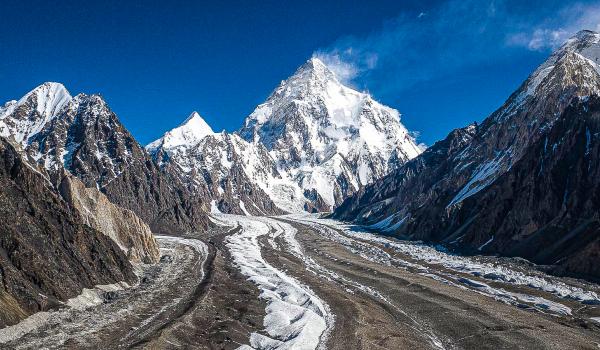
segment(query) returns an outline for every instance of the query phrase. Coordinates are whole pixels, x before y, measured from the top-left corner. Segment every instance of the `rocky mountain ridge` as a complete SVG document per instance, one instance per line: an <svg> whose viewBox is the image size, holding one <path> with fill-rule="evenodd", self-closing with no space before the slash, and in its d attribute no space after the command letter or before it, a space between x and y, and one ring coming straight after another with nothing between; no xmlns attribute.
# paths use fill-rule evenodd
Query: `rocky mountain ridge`
<svg viewBox="0 0 600 350"><path fill-rule="evenodd" d="M17 102L9 102L0 111L0 133L21 143L28 155L52 174L60 173L63 168L80 179L86 187L94 187L106 195L110 201L133 212L148 224L154 232L175 233L205 229L208 224L206 213L208 206L199 195L189 193L183 184L179 183L176 174L161 171L123 125L101 96L81 94L72 97L60 83L45 83L30 92Z"/></svg>
<svg viewBox="0 0 600 350"><path fill-rule="evenodd" d="M229 212L255 214L275 214L283 212L314 211L328 211L362 186L372 182L423 151L401 123L398 112L375 101L367 94L355 91L341 84L332 72L318 58L311 58L288 79L281 84L246 120L243 127L236 133L214 133L208 124L195 112L183 123L146 147L159 164L177 167L192 186L208 188L216 210ZM217 185L226 182L231 185Z"/></svg>
<svg viewBox="0 0 600 350"><path fill-rule="evenodd" d="M584 222L595 223L593 210L581 210L580 205L594 203L594 180L585 173L575 171L590 153L581 152L581 146L586 144L590 147L595 144L595 109L600 90L600 77L597 63L600 37L597 33L582 31L559 49L527 79L505 104L480 124L456 130L422 154L347 200L333 213L336 218L354 221L399 237L445 243L462 251L496 253L527 257L538 263L557 265L557 271L595 277L600 275L589 263L595 261L594 239L600 231L590 226L581 226ZM577 266L569 261L577 260L587 255L589 264ZM581 240L573 239L585 230L589 237ZM594 171L594 166L590 165L589 171ZM587 132L581 132L582 124ZM578 195L570 198L569 193Z"/></svg>
<svg viewBox="0 0 600 350"><path fill-rule="evenodd" d="M78 95L73 98L61 84L47 82L31 91L18 101L11 101L0 109L1 157L5 166L0 173L3 222L0 228L3 255L0 264L2 282L0 289L4 312L0 313L0 325L12 324L34 312L58 306L67 299L76 296L84 288L91 288L98 284L107 284L119 282L133 283L137 280L131 263L156 263L159 259L159 247L148 225L132 211L113 204L101 190L109 194L113 183L120 183L119 178L136 166L136 151L145 154L130 136L99 96Z"/></svg>
<svg viewBox="0 0 600 350"><path fill-rule="evenodd" d="M59 306L62 302L79 294L83 288L91 288L96 285L122 282L133 283L137 280L131 264L122 250L109 236L87 225L79 210L70 205L59 195L44 168L37 168L24 158L18 144L13 145L5 137L0 138L0 327L16 323L30 314Z"/></svg>

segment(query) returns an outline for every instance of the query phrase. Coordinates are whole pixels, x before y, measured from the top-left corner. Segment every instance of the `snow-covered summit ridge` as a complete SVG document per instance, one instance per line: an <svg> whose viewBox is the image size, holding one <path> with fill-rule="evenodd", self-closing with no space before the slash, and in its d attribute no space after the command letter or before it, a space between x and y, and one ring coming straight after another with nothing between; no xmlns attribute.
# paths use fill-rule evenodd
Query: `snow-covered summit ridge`
<svg viewBox="0 0 600 350"><path fill-rule="evenodd" d="M600 34L587 30L579 32L569 39L535 70L515 93L507 100L505 104L489 118L483 121L481 131L481 138L495 141L472 146L457 156L461 163L459 168L471 172L469 181L448 205L452 206L477 193L491 184L501 175L508 171L523 155L527 147L548 131L573 98L580 98L592 95L600 95ZM479 164L474 170L470 166L461 167L465 164L470 165Z"/></svg>
<svg viewBox="0 0 600 350"><path fill-rule="evenodd" d="M569 51L576 52L589 59L595 62L597 62L600 57L600 34L589 30L582 30L572 37L559 49L558 53Z"/></svg>
<svg viewBox="0 0 600 350"><path fill-rule="evenodd" d="M333 72L319 58L313 57L304 64L289 78L281 83L268 98L266 102L258 106L245 121L245 125L240 131L240 135L248 141L262 142L270 150L276 147L275 143L280 141L278 129L287 124L286 131L290 131L291 126L305 124L311 144L317 150L323 151L329 146L337 146L337 150L344 155L349 151L347 145L330 142L334 140L342 141L359 138L370 147L385 146L381 141L388 139L394 134L398 135L395 140L402 140L403 148L409 158L419 155L420 151L406 129L400 122L400 114L397 110L383 105L376 101L368 94L354 90L341 84Z"/></svg>
<svg viewBox="0 0 600 350"><path fill-rule="evenodd" d="M320 59L313 57L300 66L292 76L281 82L264 103L258 106L252 114L245 120L245 127L257 127L270 121L282 118L286 116L275 112L277 108L293 103L302 104L300 103L324 104L328 112L328 121L337 127L359 126L357 115L360 111L360 107L368 100L372 100L370 95L356 91L341 84L335 75ZM249 139L251 135L244 135L244 138ZM314 113L313 117L320 117ZM256 138L260 135L252 135Z"/></svg>
<svg viewBox="0 0 600 350"><path fill-rule="evenodd" d="M346 196L387 173L392 169L415 157L422 152L409 132L400 122L400 113L395 109L382 105L366 93L357 91L340 83L333 71L314 56L305 63L289 78L281 82L264 103L258 106L247 118L244 125L238 132L246 141L263 144L277 164L280 173L286 174L304 190L318 193L326 207L336 206Z"/></svg>
<svg viewBox="0 0 600 350"><path fill-rule="evenodd" d="M21 98L17 103L17 105L22 105L26 103L31 103L33 102L37 112L44 117L51 117L60 111L72 98L72 97L63 84L55 82L46 82L32 90Z"/></svg>
<svg viewBox="0 0 600 350"><path fill-rule="evenodd" d="M184 122L177 127L167 132L160 138L147 145L146 149L151 152L160 147L167 150L182 146L193 146L195 145L206 136L214 134L214 131L198 113L194 110Z"/></svg>
<svg viewBox="0 0 600 350"><path fill-rule="evenodd" d="M537 88L550 73L554 69L556 65L565 60L579 60L584 61L589 64L600 74L600 34L589 30L582 30L569 39L558 49L541 65L530 75L526 83L526 88L521 92L520 97L516 100L521 101L526 97L534 94Z"/></svg>
<svg viewBox="0 0 600 350"><path fill-rule="evenodd" d="M47 123L58 115L61 110L72 100L72 96L62 84L54 82L46 82L33 89L17 101L10 101L0 108L0 136L8 137L12 136L16 141L25 145L31 137L40 132Z"/></svg>

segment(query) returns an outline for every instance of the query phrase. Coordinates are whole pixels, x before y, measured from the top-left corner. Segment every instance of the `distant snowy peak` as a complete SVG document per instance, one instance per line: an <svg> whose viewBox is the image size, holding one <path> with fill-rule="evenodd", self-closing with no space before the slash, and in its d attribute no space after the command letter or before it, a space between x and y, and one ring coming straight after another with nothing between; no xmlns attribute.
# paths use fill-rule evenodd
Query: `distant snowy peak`
<svg viewBox="0 0 600 350"><path fill-rule="evenodd" d="M221 212L242 214L249 213L259 215L284 213L273 203L269 192L278 180L276 168L266 149L260 144L247 142L237 135L224 132L218 133L205 133L203 137L179 143L175 146L166 139L155 142L147 147L154 159L163 170L171 170L195 193L205 194L211 198L211 208ZM183 124L189 126L189 121L199 122L197 115Z"/></svg>
<svg viewBox="0 0 600 350"><path fill-rule="evenodd" d="M151 152L156 151L159 147L167 150L182 146L193 146L195 145L206 136L214 134L213 130L198 113L194 111L184 122L177 127L166 133L159 139L154 141L146 146L146 149Z"/></svg>
<svg viewBox="0 0 600 350"><path fill-rule="evenodd" d="M279 146L289 146L282 141L286 136L279 132L284 129L289 132L298 132L299 142L306 141L316 151L326 151L330 154L332 146L337 146L337 151L345 155L350 151L347 144L340 144L331 141L341 141L345 143L351 140L359 139L370 147L377 146L386 147L395 142L410 159L421 152L406 129L400 122L400 115L398 111L377 102L368 94L356 91L341 84L331 70L320 59L312 57L288 79L282 82L269 97L266 102L258 106L252 114L246 119L244 127L239 132L242 137L249 141L262 142L270 150ZM302 143L295 145L305 147Z"/></svg>
<svg viewBox="0 0 600 350"><path fill-rule="evenodd" d="M324 107L330 112L326 115L335 126L350 126L356 119L352 112L366 100L368 95L346 87L339 82L332 71L317 58L312 58L304 64L289 78L281 82L268 98L266 102L258 106L255 110L247 119L243 130L249 132L258 128L264 124L271 123L278 120L284 120L289 116L280 110L292 104L308 104L308 107ZM261 135L256 134L252 135L247 133L243 137L247 139L254 137L257 142ZM322 114L314 113L307 117L322 117Z"/></svg>
<svg viewBox="0 0 600 350"><path fill-rule="evenodd" d="M238 132L246 141L263 144L277 165L282 176L295 182L305 194L306 200L321 203L320 208L331 208L338 204L347 196L422 152L409 132L400 122L399 112L376 101L367 93L359 92L342 84L328 67L317 58L311 58L298 69L290 78L281 82L264 103L258 106L247 118L244 125Z"/></svg>
<svg viewBox="0 0 600 350"><path fill-rule="evenodd" d="M588 30L584 30L579 32L568 40L558 49L541 65L531 74L525 83L525 87L518 96L517 101L521 102L528 96L534 95L537 89L555 68L561 64L565 65L565 61L579 63L585 63L593 67L596 72L600 73L600 34ZM572 79L567 75L562 74L562 79Z"/></svg>
<svg viewBox="0 0 600 350"><path fill-rule="evenodd" d="M51 117L60 111L72 98L68 91L62 84L54 82L46 82L33 90L20 99L16 104L21 105L32 101L32 99L38 113L45 117Z"/></svg>
<svg viewBox="0 0 600 350"><path fill-rule="evenodd" d="M25 145L35 134L39 133L46 124L58 115L61 111L72 99L71 95L61 83L47 82L29 92L17 101L10 101L0 108L0 135L5 137L12 136L16 141Z"/></svg>

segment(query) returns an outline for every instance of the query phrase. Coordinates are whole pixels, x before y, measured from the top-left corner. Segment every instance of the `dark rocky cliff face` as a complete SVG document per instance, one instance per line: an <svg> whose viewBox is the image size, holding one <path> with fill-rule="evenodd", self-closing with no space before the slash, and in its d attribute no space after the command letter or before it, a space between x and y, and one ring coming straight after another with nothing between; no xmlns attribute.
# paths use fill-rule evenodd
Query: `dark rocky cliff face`
<svg viewBox="0 0 600 350"><path fill-rule="evenodd" d="M597 107L600 88L600 77L594 56L599 43L598 33L581 32L555 53L513 94L501 108L480 124L453 131L446 139L435 144L421 155L347 200L333 213L336 218L371 225L378 230L404 238L446 243L463 251L493 253L526 257L537 263L555 265L554 272L575 274L589 278L600 278L597 253L597 178L592 175L596 168L591 159L594 153Z"/></svg>
<svg viewBox="0 0 600 350"><path fill-rule="evenodd" d="M79 94L66 107L37 134L32 138L27 149L29 154L50 169L60 169L62 166L82 181L86 187L95 187L105 194L112 202L124 208L131 210L149 225L153 232L174 234L189 231L203 230L207 228L206 196L201 193L190 193L184 184L180 182L175 174L161 171L145 151L125 128L100 96Z"/></svg>
<svg viewBox="0 0 600 350"><path fill-rule="evenodd" d="M600 278L600 193L599 168L600 154L600 97L594 96L582 100L576 99L564 112L544 137L529 147L522 158L506 173L484 190L466 199L461 205L449 209L444 220L432 228L443 234L446 242L456 241L460 246L485 252L524 257L538 263L556 265L555 272L575 274L589 278ZM414 227L409 229L416 232L419 220L409 223Z"/></svg>
<svg viewBox="0 0 600 350"><path fill-rule="evenodd" d="M77 211L69 207L55 191L44 170L35 168L22 158L21 154L4 138L0 138L0 327L15 323L32 313L57 306L59 302L75 296L84 288L90 288L98 284L107 284L119 281L133 282L136 278L131 265L122 251L109 237L84 224Z"/></svg>

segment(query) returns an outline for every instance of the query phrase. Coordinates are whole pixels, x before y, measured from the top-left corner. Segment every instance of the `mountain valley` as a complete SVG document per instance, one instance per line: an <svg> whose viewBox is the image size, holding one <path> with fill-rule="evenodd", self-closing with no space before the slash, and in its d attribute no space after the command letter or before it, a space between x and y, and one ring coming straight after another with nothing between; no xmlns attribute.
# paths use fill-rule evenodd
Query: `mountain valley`
<svg viewBox="0 0 600 350"><path fill-rule="evenodd" d="M217 132L195 111L158 139L142 147L99 93L71 95L62 83L46 82L0 108L0 348L15 349L402 349L534 349L597 348L600 344L600 115L600 34L584 30L572 37L535 70L498 110L480 122L456 129L426 149L402 123L399 112L350 87L316 56L309 59L252 111L237 130Z"/></svg>

